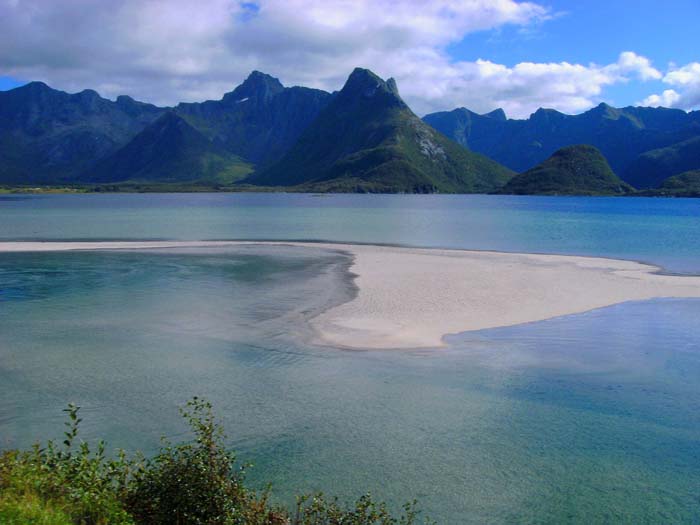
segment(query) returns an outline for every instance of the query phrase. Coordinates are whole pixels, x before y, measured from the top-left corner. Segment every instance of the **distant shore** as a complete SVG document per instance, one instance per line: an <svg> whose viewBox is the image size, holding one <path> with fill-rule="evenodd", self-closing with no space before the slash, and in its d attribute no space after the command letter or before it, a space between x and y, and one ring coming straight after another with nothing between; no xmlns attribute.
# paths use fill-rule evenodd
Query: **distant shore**
<svg viewBox="0 0 700 525"><path fill-rule="evenodd" d="M137 193L241 193L245 192L264 193L290 191L280 188L256 187L244 185L236 186L222 186L203 184L180 184L135 183L131 184L118 184L47 186L0 186L0 194L82 194Z"/></svg>
<svg viewBox="0 0 700 525"><path fill-rule="evenodd" d="M0 242L0 253L82 250L146 249L228 247L244 245L284 245L321 248L349 253L353 256L352 272L359 291L354 299L326 311L310 320L317 344L357 349L426 348L444 346L443 336L466 331L513 325L578 313L623 302L666 297L700 298L700 276L678 276L659 273L659 267L631 261L590 257L391 247L386 246L287 242L225 241L135 241L131 242Z"/></svg>
<svg viewBox="0 0 700 525"><path fill-rule="evenodd" d="M0 186L0 195L7 194L27 194L31 195L54 194L89 194L152 193L306 193L337 194L341 193L360 194L369 192L341 192L337 191L331 192L319 191L311 187L273 187L242 185L224 186L193 184L158 184L145 183L141 184L114 184L75 186L40 186L28 187ZM580 197L643 197L666 198L700 198L700 192L694 191L688 191L670 192L666 190L654 189L647 189L619 195L589 193L571 194L543 193L518 196ZM506 193L494 192L496 193L457 193L461 195L511 195ZM411 195L418 195L421 193L411 193Z"/></svg>

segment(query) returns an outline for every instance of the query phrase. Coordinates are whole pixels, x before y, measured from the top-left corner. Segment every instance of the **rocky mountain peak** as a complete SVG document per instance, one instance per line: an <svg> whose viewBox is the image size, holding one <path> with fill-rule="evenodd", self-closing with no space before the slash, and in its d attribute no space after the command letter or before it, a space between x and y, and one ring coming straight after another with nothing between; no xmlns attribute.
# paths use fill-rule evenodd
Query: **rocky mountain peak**
<svg viewBox="0 0 700 525"><path fill-rule="evenodd" d="M259 71L253 71L242 84L237 87L231 92L224 95L223 100L228 103L241 103L251 99L260 100L268 100L284 90L284 87L278 79Z"/></svg>
<svg viewBox="0 0 700 525"><path fill-rule="evenodd" d="M348 78L345 84L339 93L339 98L348 102L369 101L376 103L380 102L388 106L406 106L399 94L397 85L395 80L391 78L385 81L377 75L368 69L362 68L355 68Z"/></svg>
<svg viewBox="0 0 700 525"><path fill-rule="evenodd" d="M483 115L485 117L500 121L506 121L507 119L505 112L502 108L498 108L496 109Z"/></svg>

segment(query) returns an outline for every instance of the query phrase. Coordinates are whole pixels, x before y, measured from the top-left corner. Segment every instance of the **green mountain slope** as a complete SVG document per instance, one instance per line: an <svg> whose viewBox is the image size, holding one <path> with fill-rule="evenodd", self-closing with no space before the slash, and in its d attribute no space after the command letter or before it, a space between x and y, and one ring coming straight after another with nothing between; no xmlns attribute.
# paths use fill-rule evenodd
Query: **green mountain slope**
<svg viewBox="0 0 700 525"><path fill-rule="evenodd" d="M33 184L69 182L99 159L113 152L133 137L147 125L163 113L163 109L135 101L129 97L123 96L114 101L104 99L90 89L73 95L53 89L41 82L33 82L23 86L0 93L0 183L13 184Z"/></svg>
<svg viewBox="0 0 700 525"><path fill-rule="evenodd" d="M311 124L292 148L282 159L267 169L254 174L245 181L253 184L271 186L293 186L320 191L425 192L489 192L501 187L513 173L488 158L464 149L421 121L402 100L392 78L386 82L368 70L357 68L349 77L344 87Z"/></svg>
<svg viewBox="0 0 700 525"><path fill-rule="evenodd" d="M194 181L228 183L234 182L251 172L251 166L211 141L174 112L169 111L139 133L132 141L85 172L81 177L81 182L190 182Z"/></svg>
<svg viewBox="0 0 700 525"><path fill-rule="evenodd" d="M659 188L646 193L645 194L661 196L686 197L700 197L700 169L685 172L669 178L663 182Z"/></svg>
<svg viewBox="0 0 700 525"><path fill-rule="evenodd" d="M614 174L607 161L597 148L589 145L575 145L562 148L556 152L548 159L531 169L512 178L500 192L507 194L538 195L618 195L630 193L634 190Z"/></svg>
<svg viewBox="0 0 700 525"><path fill-rule="evenodd" d="M699 136L662 148L651 150L641 155L627 167L625 177L632 185L638 188L657 188L667 177L691 170L700 168L700 136Z"/></svg>

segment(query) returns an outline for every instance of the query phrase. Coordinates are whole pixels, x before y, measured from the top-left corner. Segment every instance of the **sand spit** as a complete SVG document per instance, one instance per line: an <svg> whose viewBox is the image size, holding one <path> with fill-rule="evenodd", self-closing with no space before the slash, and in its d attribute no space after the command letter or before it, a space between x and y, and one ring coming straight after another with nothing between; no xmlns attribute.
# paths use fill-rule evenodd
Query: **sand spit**
<svg viewBox="0 0 700 525"><path fill-rule="evenodd" d="M630 261L589 257L407 248L362 245L283 242L268 243L227 241L148 241L144 242L1 242L0 252L37 252L42 251L220 247L248 244L268 244L306 246L348 252L355 258L351 270L356 276L357 296L352 300L329 310L311 320L319 344L350 348L372 349L434 347L442 346L443 335L466 331L525 323L586 311L627 301L667 297L700 297L700 277L663 275L653 266Z"/></svg>

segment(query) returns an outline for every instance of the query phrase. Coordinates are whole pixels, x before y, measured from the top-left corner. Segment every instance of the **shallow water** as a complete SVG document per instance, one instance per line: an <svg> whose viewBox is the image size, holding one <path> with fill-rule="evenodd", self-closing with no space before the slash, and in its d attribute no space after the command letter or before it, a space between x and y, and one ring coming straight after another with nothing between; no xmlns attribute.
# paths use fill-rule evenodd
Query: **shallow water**
<svg viewBox="0 0 700 525"><path fill-rule="evenodd" d="M349 258L339 253L298 248L248 246L224 249L32 254L0 254L0 444L19 447L61 432L62 409L69 400L83 405L85 439L107 437L111 446L154 450L162 433L176 440L186 434L176 408L193 395L206 396L214 403L240 456L256 464L249 476L256 485L271 481L276 499L289 503L295 493L319 489L348 498L369 490L395 504L417 497L430 516L442 523L699 523L700 514L700 300L663 300L625 304L542 322L451 336L449 349L414 351L346 351L308 346L305 319L324 308L349 298L354 291L346 273Z"/></svg>
<svg viewBox="0 0 700 525"><path fill-rule="evenodd" d="M88 194L84 195L0 195L0 240L45 240L171 239L194 240L217 239L321 240L337 242L385 243L427 247L439 247L606 256L652 262L675 272L700 273L700 199L557 197L467 195L333 195L279 194Z"/></svg>

